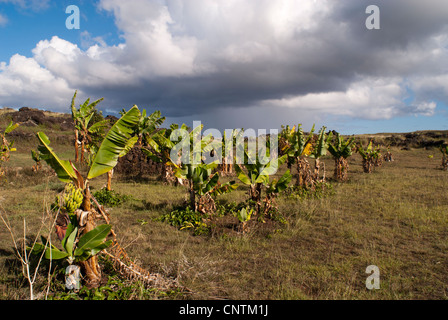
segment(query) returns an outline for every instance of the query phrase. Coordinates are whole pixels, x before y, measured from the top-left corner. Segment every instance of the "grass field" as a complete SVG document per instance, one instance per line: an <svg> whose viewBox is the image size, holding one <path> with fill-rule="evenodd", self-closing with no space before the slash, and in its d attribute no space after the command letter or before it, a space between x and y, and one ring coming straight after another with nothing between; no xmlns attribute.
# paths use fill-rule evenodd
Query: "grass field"
<svg viewBox="0 0 448 320"><path fill-rule="evenodd" d="M177 277L182 286L188 288L188 292L160 295L143 295L136 289L130 297L134 299L160 298L173 299L442 299L448 298L448 174L440 169L440 151L417 149L408 150L392 149L396 161L384 165L371 174L363 174L360 155L350 157L349 182L339 183L329 180L331 188L318 196L294 197L283 195L278 199L279 209L287 222L254 223L248 235L243 235L235 231L236 219L232 216L216 217L212 222L211 231L205 235L195 235L189 230L181 230L156 219L186 201L186 191L183 186L173 187L162 184L149 175L140 181L128 181L118 176L114 177L113 188L121 194L131 196L123 204L109 209L115 231L126 250L143 267ZM0 210L10 221L17 238L23 237L23 217L27 224L27 239L33 239L46 217L46 209L65 185L50 173L33 173L30 168L33 163L29 155L30 142L11 155L6 183L0 185ZM16 256L8 230L0 223L0 299L29 299L29 290ZM380 269L380 290L366 289L366 267L374 264ZM248 190L241 185L238 190L217 199L220 204L245 201ZM46 274L43 270L38 279L35 292L44 291ZM106 177L102 176L91 182L93 191L99 190L104 184ZM69 146L55 146L63 154L62 158L69 158L72 152ZM334 166L332 158L325 159L327 176L332 176ZM19 173L14 167L23 168Z"/></svg>

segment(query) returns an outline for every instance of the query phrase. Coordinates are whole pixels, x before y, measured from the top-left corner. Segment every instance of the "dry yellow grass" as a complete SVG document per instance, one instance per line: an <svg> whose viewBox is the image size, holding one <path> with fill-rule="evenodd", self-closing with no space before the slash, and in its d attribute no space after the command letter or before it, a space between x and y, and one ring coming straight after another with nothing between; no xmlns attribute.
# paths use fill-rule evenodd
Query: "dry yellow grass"
<svg viewBox="0 0 448 320"><path fill-rule="evenodd" d="M145 267L174 275L193 292L180 298L190 299L446 299L448 288L448 200L446 192L448 185L448 174L440 169L438 150L393 150L396 162L386 163L372 174L362 173L361 159L357 154L350 158L349 182L342 184L333 183L333 193L323 197L300 200L283 196L278 199L279 207L289 224L261 224L245 237L232 233L216 232L208 236L193 236L189 231L181 231L155 219L184 201L186 194L183 188L162 185L153 178L139 182L120 181L117 177L113 183L113 188L123 194L131 195L134 199L110 210L113 224L120 240L125 244L129 254ZM24 216L28 221L30 237L35 232L44 208L64 186L53 177L35 176L29 171L17 176L11 176L8 183L0 187L0 202L12 222L18 229ZM0 225L0 299L26 299L26 283L20 280L9 237L4 227ZM366 268L370 265L377 265L380 270L381 289L371 291L366 289ZM221 198L221 201L243 201L246 196L244 188ZM92 182L95 191L105 184L105 176ZM325 159L328 177L332 174L333 160Z"/></svg>

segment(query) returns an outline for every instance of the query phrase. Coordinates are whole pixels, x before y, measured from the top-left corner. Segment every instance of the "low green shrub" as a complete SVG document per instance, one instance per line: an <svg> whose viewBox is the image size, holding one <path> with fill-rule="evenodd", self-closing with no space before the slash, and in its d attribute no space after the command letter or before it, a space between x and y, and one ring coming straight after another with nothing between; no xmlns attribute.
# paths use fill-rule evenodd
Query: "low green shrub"
<svg viewBox="0 0 448 320"><path fill-rule="evenodd" d="M110 207L115 207L120 205L127 201L131 200L133 196L123 195L122 195L113 190L107 190L106 188L102 188L94 193L93 195L98 202L102 205Z"/></svg>
<svg viewBox="0 0 448 320"><path fill-rule="evenodd" d="M208 234L210 230L209 226L207 225L205 216L201 213L193 210L188 206L186 207L180 207L170 212L163 215L156 220L167 223L180 229L181 230L186 229L190 229L194 230L194 235Z"/></svg>

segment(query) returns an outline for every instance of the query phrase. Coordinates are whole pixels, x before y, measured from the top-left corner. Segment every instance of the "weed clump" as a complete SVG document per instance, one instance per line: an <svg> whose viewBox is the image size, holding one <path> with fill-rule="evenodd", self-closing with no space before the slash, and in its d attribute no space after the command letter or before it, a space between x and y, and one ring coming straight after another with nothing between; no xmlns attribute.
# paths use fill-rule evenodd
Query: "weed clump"
<svg viewBox="0 0 448 320"><path fill-rule="evenodd" d="M102 188L94 193L93 195L98 202L102 205L110 207L115 207L120 205L126 202L127 201L132 200L132 196L124 195L120 194L113 190L107 190L106 188Z"/></svg>
<svg viewBox="0 0 448 320"><path fill-rule="evenodd" d="M206 222L206 216L202 213L197 211L193 211L189 206L185 207L179 207L172 211L163 215L156 220L163 222L168 223L173 226L178 228L181 230L185 229L189 229L194 230L194 235L201 235L209 233L210 229Z"/></svg>

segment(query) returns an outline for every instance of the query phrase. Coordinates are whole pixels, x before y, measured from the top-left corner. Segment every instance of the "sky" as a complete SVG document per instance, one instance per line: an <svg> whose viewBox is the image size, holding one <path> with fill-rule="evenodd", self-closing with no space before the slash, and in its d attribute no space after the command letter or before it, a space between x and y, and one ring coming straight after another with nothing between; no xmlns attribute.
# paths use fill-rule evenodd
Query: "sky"
<svg viewBox="0 0 448 320"><path fill-rule="evenodd" d="M409 132L419 130L448 130L448 6L445 0L225 0L102 0L96 1L0 0L0 107L29 107L68 113L73 92L78 91L78 105L86 99L106 98L98 107L105 114L118 115L118 111L137 105L149 112L160 110L167 119L166 123L185 123L190 126L196 121L201 121L205 127L221 130L233 128L280 129L281 125L303 124L304 129L323 126L347 134L390 132ZM80 12L80 29L68 29L66 7L76 5ZM372 14L365 9L374 4L379 8L379 29L368 29L365 24Z"/></svg>

